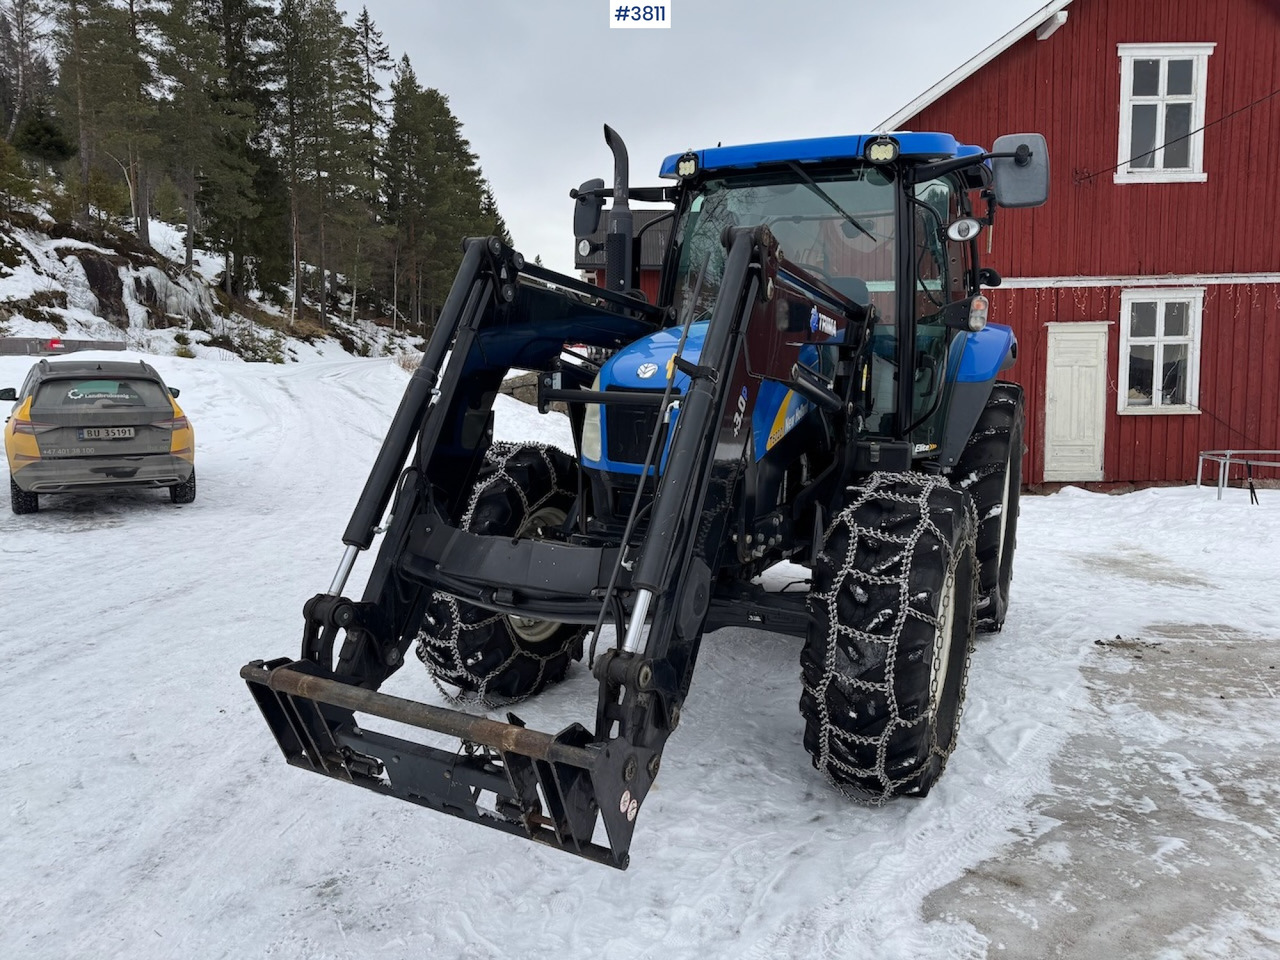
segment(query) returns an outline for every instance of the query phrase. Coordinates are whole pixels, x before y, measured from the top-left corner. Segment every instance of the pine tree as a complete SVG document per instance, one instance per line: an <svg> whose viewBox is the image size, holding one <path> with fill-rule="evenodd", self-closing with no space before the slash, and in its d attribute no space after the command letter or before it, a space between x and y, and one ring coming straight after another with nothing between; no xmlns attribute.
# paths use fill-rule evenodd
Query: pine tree
<svg viewBox="0 0 1280 960"><path fill-rule="evenodd" d="M197 0L171 0L168 12L161 18L164 40L157 59L170 92L159 126L164 132L164 148L170 171L184 196L187 215L185 266L191 269L198 208L217 212L208 220L232 225L257 212L252 200L253 169L242 153L228 146L243 141L253 129L252 106L216 96L225 79L218 58L218 38L201 15ZM230 248L234 234L213 232L216 245L226 253Z"/></svg>
<svg viewBox="0 0 1280 960"><path fill-rule="evenodd" d="M199 0L204 19L218 38L218 63L222 76L214 99L236 105L227 110L240 115L245 104L250 105L251 128L247 136L225 137L224 150L229 154L237 154L245 167L253 170L253 213L243 216L238 205L228 208L214 205L210 210L211 227L220 237L229 238L225 279L228 292L239 295L252 285L267 292L288 282L290 274L288 205L280 199L287 193L273 142L279 128L279 111L276 100L281 85L277 51L280 40L273 4L257 0Z"/></svg>
<svg viewBox="0 0 1280 960"><path fill-rule="evenodd" d="M425 326L434 321L435 313L448 291L461 258L460 241L465 236L494 233L509 241L505 224L458 121L449 108L447 97L437 90L421 88L407 56L397 68L391 88L393 113L383 161L388 216L395 227L393 298L401 303L400 284L402 276L408 288L404 301L414 322Z"/></svg>
<svg viewBox="0 0 1280 960"><path fill-rule="evenodd" d="M370 17L367 9L363 7L354 27L354 51L360 72L359 83L359 122L361 129L361 138L358 147L362 159L367 163L369 181L378 180L377 162L379 145L383 138L386 124L384 109L385 102L381 97L383 87L380 77L392 69L393 62L388 48Z"/></svg>
<svg viewBox="0 0 1280 960"><path fill-rule="evenodd" d="M59 56L60 93L68 106L67 114L73 118L78 147L79 173L77 204L78 218L87 223L90 216L89 190L90 174L98 125L96 121L95 60L99 45L97 28L106 5L104 0L57 0L55 38Z"/></svg>
<svg viewBox="0 0 1280 960"><path fill-rule="evenodd" d="M132 214L137 234L142 243L150 245L149 220L148 164L158 144L156 125L158 106L152 94L155 78L152 69L156 56L158 6L155 0L121 0L122 8L111 7L104 21L103 51L115 49L115 55L100 67L108 68L112 91L102 109L102 139L107 153L120 166L129 189ZM117 41L122 41L119 48L114 48Z"/></svg>

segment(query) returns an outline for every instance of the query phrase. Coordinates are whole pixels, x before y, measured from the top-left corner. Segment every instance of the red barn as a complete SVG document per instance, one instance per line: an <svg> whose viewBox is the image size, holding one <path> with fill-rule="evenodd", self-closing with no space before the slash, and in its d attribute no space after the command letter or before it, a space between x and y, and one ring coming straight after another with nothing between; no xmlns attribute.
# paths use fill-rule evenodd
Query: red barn
<svg viewBox="0 0 1280 960"><path fill-rule="evenodd" d="M1055 0L881 124L883 130L944 130L967 142L988 145L1003 133L1042 132L1048 139L1052 173L1049 203L1039 209L1002 212L983 240L986 261L1006 278L991 294L993 320L1013 325L1019 341L1019 362L1012 372L1028 393L1027 482L1133 482L1191 481L1201 449L1280 449L1280 118L1280 2L1266 0Z"/></svg>

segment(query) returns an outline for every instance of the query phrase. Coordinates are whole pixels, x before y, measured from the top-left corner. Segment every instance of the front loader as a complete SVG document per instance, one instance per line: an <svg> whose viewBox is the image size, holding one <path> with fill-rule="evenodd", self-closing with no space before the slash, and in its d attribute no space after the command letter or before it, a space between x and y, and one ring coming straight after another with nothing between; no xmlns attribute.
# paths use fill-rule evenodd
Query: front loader
<svg viewBox="0 0 1280 960"><path fill-rule="evenodd" d="M576 236L591 247L607 199L605 283L597 286L533 265L494 237L465 240L461 267L343 536L346 549L329 589L307 601L301 656L249 663L240 671L290 764L625 869L635 824L689 691L702 636L723 627L750 626L803 636L800 702L812 762L839 791L871 803L930 791L954 746L975 628L1003 625L1010 582L1021 456L1021 389L995 379L1017 354L1011 330L990 323L980 286L1000 283L993 270L978 267L978 237L999 207L1037 206L1048 194L1045 140L1036 134L1001 137L989 153L938 133L850 136L691 151L664 161L665 187L631 188L622 138L604 128L615 162L613 188L593 179L574 192ZM566 407L576 449L493 442L493 401L510 370L538 371L540 411ZM557 733L533 731L512 713L493 713L560 680L586 653L600 690L593 714ZM641 293L630 200L670 205L673 222L655 303ZM379 693L413 650L451 701L470 699L469 711ZM767 591L759 578L783 560L809 569L803 590ZM344 596L355 558L382 536L361 600ZM418 740L373 730L379 718L422 730Z"/></svg>

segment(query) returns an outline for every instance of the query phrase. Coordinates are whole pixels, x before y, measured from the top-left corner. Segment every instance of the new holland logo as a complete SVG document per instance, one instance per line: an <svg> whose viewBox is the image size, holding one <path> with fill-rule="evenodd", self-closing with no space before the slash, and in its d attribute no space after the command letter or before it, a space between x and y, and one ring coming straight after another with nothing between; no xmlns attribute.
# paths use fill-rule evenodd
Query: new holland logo
<svg viewBox="0 0 1280 960"><path fill-rule="evenodd" d="M637 376L642 379L647 379L653 377L658 370L658 365L651 362L647 362L640 365L637 370Z"/></svg>
<svg viewBox="0 0 1280 960"><path fill-rule="evenodd" d="M834 336L837 332L837 322L832 318L820 313L815 305L811 310L810 321L810 327L812 332L819 333L830 336Z"/></svg>

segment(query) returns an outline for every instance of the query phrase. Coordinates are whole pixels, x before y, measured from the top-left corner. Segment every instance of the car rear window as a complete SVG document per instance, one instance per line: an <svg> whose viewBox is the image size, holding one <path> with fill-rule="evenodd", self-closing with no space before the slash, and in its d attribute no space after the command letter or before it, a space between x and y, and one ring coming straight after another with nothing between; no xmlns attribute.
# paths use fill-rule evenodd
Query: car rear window
<svg viewBox="0 0 1280 960"><path fill-rule="evenodd" d="M100 410L126 407L163 408L169 407L167 393L157 381L133 378L106 379L73 378L48 381L38 388L32 403L32 413L67 413L79 410Z"/></svg>

